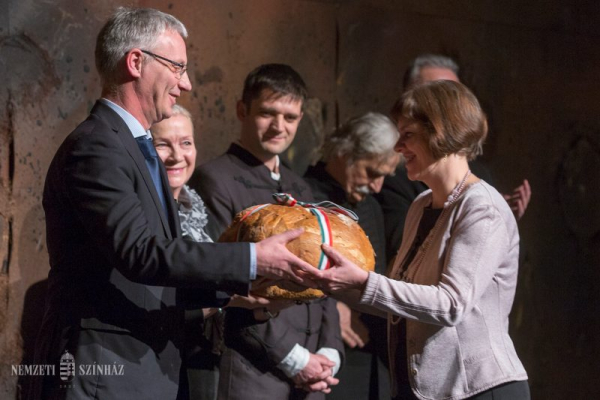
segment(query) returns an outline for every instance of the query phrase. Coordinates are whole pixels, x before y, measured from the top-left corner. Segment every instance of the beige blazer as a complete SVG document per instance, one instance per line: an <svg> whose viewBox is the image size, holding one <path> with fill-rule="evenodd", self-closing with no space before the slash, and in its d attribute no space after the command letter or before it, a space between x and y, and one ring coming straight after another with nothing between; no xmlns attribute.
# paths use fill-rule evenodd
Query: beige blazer
<svg viewBox="0 0 600 400"><path fill-rule="evenodd" d="M388 328L392 389L395 394L394 358L399 337L398 316L407 319L406 340L411 388L419 399L463 399L503 383L527 379L527 375L508 334L509 314L513 303L518 273L519 236L516 222L506 202L498 192L483 180L468 187L458 200L444 214L431 243L419 266L417 254L408 268L403 282L371 272L360 302L388 313ZM395 277L401 262L406 256L414 240L424 207L431 205L431 191L427 190L415 199L407 215L404 238L390 276Z"/></svg>

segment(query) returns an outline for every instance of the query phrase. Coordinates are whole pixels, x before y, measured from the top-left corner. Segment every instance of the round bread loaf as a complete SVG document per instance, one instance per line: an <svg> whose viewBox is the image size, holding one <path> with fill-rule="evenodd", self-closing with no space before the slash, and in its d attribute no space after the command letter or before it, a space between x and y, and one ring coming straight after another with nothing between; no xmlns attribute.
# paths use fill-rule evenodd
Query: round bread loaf
<svg viewBox="0 0 600 400"><path fill-rule="evenodd" d="M308 209L299 205L291 206L270 204L262 207L258 206L248 208L237 214L232 223L218 240L222 242L233 242L238 241L257 242L273 235L297 228L303 228L304 232L300 237L289 242L286 247L295 255L317 268L321 259L322 229L317 217ZM375 263L374 251L368 238L357 222L345 215L326 209L320 209L328 220L331 232L331 243L334 248L347 258L365 270L373 272ZM324 295L320 290L300 287L292 283L283 283L277 286L272 286L253 294L271 298L290 299L302 301L318 298Z"/></svg>

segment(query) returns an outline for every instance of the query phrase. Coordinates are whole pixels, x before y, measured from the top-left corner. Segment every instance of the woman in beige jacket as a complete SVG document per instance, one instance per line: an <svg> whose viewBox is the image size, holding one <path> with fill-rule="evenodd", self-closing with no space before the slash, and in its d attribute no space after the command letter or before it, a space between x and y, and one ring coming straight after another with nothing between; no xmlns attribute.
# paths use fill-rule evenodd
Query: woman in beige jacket
<svg viewBox="0 0 600 400"><path fill-rule="evenodd" d="M324 246L324 251L336 267L323 272L315 272L315 278L321 287L346 299L352 298L372 313L387 313L393 393L396 399L530 399L527 375L508 334L509 315L513 302L518 272L519 236L515 219L505 200L494 188L470 172L468 162L481 152L481 146L487 134L487 121L475 96L462 84L449 81L437 81L418 86L405 93L392 110L401 134L396 150L403 154L408 177L425 183L430 188L414 201L407 216L403 242L387 277L363 271L332 249Z"/></svg>

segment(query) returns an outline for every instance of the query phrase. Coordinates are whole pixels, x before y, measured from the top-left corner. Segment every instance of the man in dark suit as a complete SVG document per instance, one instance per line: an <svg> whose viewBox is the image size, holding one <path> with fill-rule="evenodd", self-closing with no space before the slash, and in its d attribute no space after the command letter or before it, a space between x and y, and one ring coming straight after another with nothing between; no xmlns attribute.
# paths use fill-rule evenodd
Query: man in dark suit
<svg viewBox="0 0 600 400"><path fill-rule="evenodd" d="M186 71L186 28L174 17L156 10L119 8L99 33L96 46L96 64L102 80L102 97L93 108L89 117L68 136L55 155L47 174L43 202L46 215L48 248L51 267L46 311L38 341L36 363L56 365L56 374L34 384L33 398L70 399L174 399L186 393L185 374L180 374L184 307L221 306L227 301L216 298L215 289L246 296L251 282L258 275L273 279L303 280L295 275L296 269L313 268L285 250L285 243L302 232L288 232L259 243L207 244L181 239L177 213L163 166L158 160L147 131L152 124L170 116L174 104L182 92L192 90Z"/></svg>
<svg viewBox="0 0 600 400"><path fill-rule="evenodd" d="M324 399L329 387L337 382L333 377L340 366L343 350L335 301L327 298L290 306L278 314L264 313L261 309L249 310L229 308L226 313L225 336L227 348L222 356L218 398L234 400L291 399ZM225 154L198 167L190 181L190 186L196 189L212 212L222 229L226 228L237 213L250 206L274 202L272 194L278 192L289 193L298 200L308 202L313 200L310 189L304 180L280 163L279 155L287 149L294 139L302 114L302 108L306 95L305 83L296 71L284 64L266 64L256 68L246 78L241 100L237 103L237 115L241 125L240 141L232 144Z"/></svg>

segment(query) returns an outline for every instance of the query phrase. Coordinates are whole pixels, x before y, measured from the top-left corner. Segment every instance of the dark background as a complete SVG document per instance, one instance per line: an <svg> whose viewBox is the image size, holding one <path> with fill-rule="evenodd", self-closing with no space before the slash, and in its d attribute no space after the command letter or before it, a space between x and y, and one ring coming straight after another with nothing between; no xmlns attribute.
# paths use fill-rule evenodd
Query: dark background
<svg viewBox="0 0 600 400"><path fill-rule="evenodd" d="M511 317L511 334L529 374L533 399L595 399L600 393L598 374L600 288L600 53L600 3L595 0L564 1L556 0L509 1L357 0L227 0L119 1L63 0L48 1L0 0L0 399L16 399L20 390L9 366L28 361L43 302L44 284L48 269L41 195L46 169L60 142L87 114L100 91L93 55L96 34L114 8L122 4L155 7L179 17L189 29L188 53L193 92L180 100L195 116L199 164L222 153L239 134L234 108L246 73L263 62L290 63L307 80L312 96L297 142L287 156L299 170L313 158L324 133L351 116L371 110L386 113L399 93L402 74L409 60L424 52L444 53L455 58L462 67L461 78L476 93L489 117L491 130L483 158L492 170L497 188L505 193L528 177L533 191L532 202L519 225L524 249L517 296Z"/></svg>

